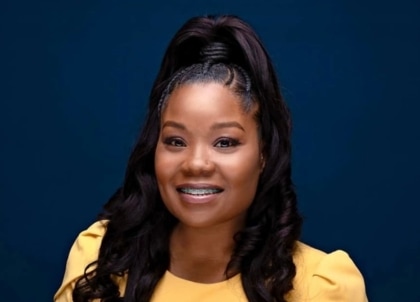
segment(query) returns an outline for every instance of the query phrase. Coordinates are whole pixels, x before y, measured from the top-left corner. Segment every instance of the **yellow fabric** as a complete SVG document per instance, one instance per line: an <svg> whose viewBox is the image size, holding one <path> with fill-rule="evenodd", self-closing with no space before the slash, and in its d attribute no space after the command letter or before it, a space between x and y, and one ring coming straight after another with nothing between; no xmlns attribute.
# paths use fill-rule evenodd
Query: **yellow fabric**
<svg viewBox="0 0 420 302"><path fill-rule="evenodd" d="M292 302L367 302L363 277L346 252L339 250L328 254L299 242L294 259L297 271L294 281L294 289L288 294L287 301ZM167 271L158 284L152 298L152 302L194 302L198 301L207 302L243 302L247 300L241 284L240 274L226 281L212 284L202 284L182 279ZM54 297L55 302L68 302L72 301L71 295L76 281L83 273L86 266L97 259L99 248L106 229L106 222L96 222L86 230L80 233L72 247L68 258L63 282ZM125 281L122 277L119 282L122 294L125 288Z"/></svg>

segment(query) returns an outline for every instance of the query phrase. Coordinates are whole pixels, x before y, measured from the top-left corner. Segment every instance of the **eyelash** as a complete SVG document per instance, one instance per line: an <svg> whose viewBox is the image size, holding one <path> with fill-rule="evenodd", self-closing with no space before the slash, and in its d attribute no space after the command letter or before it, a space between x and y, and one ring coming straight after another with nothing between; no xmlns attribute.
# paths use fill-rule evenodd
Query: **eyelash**
<svg viewBox="0 0 420 302"><path fill-rule="evenodd" d="M229 138L222 138L218 140L217 140L213 147L215 147L224 149L225 148L230 148L238 146L240 143L237 139ZM180 148L186 146L185 142L181 139L176 137L169 137L164 140L164 144L168 145L168 146ZM222 146L221 144L224 143L228 145Z"/></svg>
<svg viewBox="0 0 420 302"><path fill-rule="evenodd" d="M216 142L215 147L224 148L235 147L239 145L240 144L238 140L231 138L221 138ZM226 141L228 145L223 147L221 146L216 146L219 145L221 143L226 143Z"/></svg>
<svg viewBox="0 0 420 302"><path fill-rule="evenodd" d="M172 147L185 147L186 145L182 139L174 137L169 137L164 140L164 144L165 144Z"/></svg>

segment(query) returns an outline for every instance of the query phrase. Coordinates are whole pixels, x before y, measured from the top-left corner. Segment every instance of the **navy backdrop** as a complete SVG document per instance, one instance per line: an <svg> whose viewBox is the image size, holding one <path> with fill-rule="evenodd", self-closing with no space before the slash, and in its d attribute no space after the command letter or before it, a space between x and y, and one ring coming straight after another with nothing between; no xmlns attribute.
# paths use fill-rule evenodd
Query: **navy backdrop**
<svg viewBox="0 0 420 302"><path fill-rule="evenodd" d="M0 5L0 268L1 301L50 301L61 281L68 251L77 234L93 221L101 206L121 182L128 156L142 122L149 91L167 43L178 27L190 16L212 13L232 13L242 16L259 32L273 59L294 118L294 175L302 211L306 218L303 237L305 241L327 251L339 248L347 250L364 273L370 301L420 301L420 231L419 218L420 144L418 119L420 108L420 8L417 1L337 1L333 0L223 1L120 1L2 1Z"/></svg>

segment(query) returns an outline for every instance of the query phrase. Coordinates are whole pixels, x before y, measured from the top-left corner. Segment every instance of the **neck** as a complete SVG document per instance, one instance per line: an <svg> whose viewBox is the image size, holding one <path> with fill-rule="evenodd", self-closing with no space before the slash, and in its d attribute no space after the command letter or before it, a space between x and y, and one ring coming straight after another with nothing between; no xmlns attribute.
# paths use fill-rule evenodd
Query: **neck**
<svg viewBox="0 0 420 302"><path fill-rule="evenodd" d="M209 229L193 228L179 224L173 231L170 242L171 260L170 268L171 272L180 277L193 281L205 283L211 283L220 281L226 279L226 270L228 262L230 261L235 244L233 237L238 230L230 228L227 226L223 225Z"/></svg>

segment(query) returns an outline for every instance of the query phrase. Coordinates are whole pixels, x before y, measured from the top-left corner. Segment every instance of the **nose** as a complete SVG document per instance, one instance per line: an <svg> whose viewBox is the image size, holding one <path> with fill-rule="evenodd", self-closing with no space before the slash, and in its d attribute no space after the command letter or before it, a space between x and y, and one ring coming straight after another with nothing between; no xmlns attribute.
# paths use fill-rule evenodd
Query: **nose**
<svg viewBox="0 0 420 302"><path fill-rule="evenodd" d="M183 172L187 175L200 176L204 176L211 175L214 171L215 167L215 163L212 159L211 152L206 146L197 146L191 147L190 145L190 152L187 153L183 165Z"/></svg>

